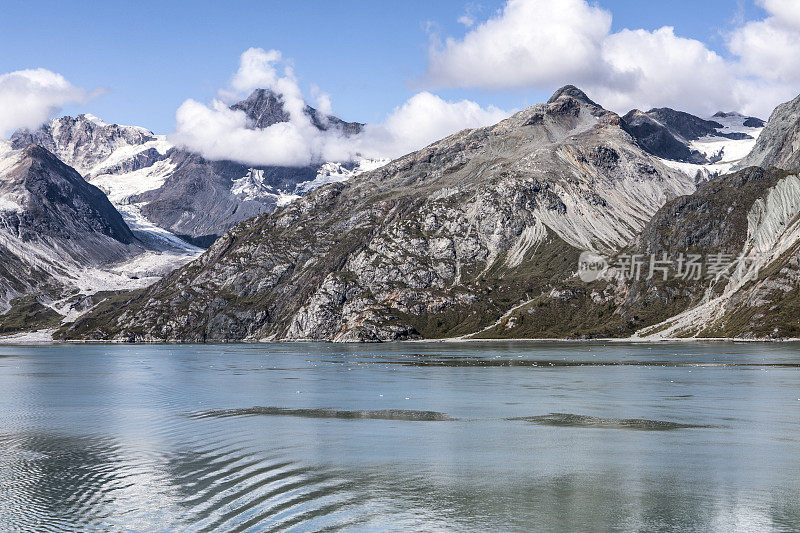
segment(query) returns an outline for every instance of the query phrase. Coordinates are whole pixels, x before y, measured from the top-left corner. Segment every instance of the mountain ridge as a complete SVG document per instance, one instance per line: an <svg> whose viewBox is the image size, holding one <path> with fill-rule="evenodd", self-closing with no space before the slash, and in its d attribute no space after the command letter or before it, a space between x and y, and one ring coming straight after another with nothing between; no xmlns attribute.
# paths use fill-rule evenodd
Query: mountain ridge
<svg viewBox="0 0 800 533"><path fill-rule="evenodd" d="M229 161L213 161L174 145L164 136L156 135L143 128L106 123L90 115L54 119L36 131L19 130L12 135L12 148L22 148L32 143L41 144L60 156L66 163L79 169L88 180L96 184L117 200L117 208L123 211L130 210L129 204L137 204L135 211L157 226L196 246L207 247L234 224L263 212L272 211L281 203L306 192L308 185L320 179L324 164L302 167L255 166ZM290 119L279 94L267 89L256 89L245 99L229 107L246 113L253 128L264 128ZM315 127L322 131L334 129L346 136L356 134L364 127L362 123L346 122L306 105L304 111ZM250 184L245 195L239 192L236 183L249 178ZM135 178L138 184L124 193L120 184Z"/></svg>
<svg viewBox="0 0 800 533"><path fill-rule="evenodd" d="M384 340L469 334L501 317L514 300L549 289L553 277L571 271L581 248L608 250L626 245L666 200L693 191L695 182L642 151L620 126L620 118L567 87L545 104L534 105L491 127L462 131L347 182L323 187L271 214L263 214L232 229L195 262L112 309L101 307L64 333L68 339L78 337L134 340L187 340L192 341L245 339ZM243 272L237 265L245 263L251 266Z"/></svg>
<svg viewBox="0 0 800 533"><path fill-rule="evenodd" d="M781 339L796 331L785 320L800 304L791 289L800 281L800 178L794 170L799 116L794 100L775 110L762 138L759 118L721 112L708 120L667 108L633 111L622 117L603 108L574 85L558 89L546 103L527 108L491 126L461 131L375 169L340 167L344 181L316 177L303 183L327 184L303 196L276 197L273 211L238 212L244 219L217 239L201 257L143 289L93 300L94 309L60 331L62 339L157 341L301 340L376 341L421 338L552 338L716 336ZM692 285L657 280L601 279L594 285L577 280L575 267L583 251L610 257L671 253L676 250L733 255L736 261L728 275ZM163 183L184 172L173 201L181 202L195 194L220 208L230 192L257 199L281 175L229 162L208 161L180 149L149 146L161 157L150 166L171 165ZM268 125L286 116L275 94L256 90L247 104L253 125ZM691 176L694 169L730 168L746 144L766 153L760 168L747 168L730 175ZM648 144L647 131L688 150L697 163L677 160ZM152 186L125 199L144 213L149 204L161 201ZM166 202L156 210L174 215L173 226L188 208ZM216 191L206 188L221 176L242 174ZM789 170L770 170L770 162L778 157ZM312 123L317 111L305 106ZM20 271L12 259L6 269Z"/></svg>
<svg viewBox="0 0 800 533"><path fill-rule="evenodd" d="M777 106L771 115L764 130L757 141L752 151L735 168L740 169L749 166L776 167L784 169L795 169L800 168L800 95L794 99Z"/></svg>

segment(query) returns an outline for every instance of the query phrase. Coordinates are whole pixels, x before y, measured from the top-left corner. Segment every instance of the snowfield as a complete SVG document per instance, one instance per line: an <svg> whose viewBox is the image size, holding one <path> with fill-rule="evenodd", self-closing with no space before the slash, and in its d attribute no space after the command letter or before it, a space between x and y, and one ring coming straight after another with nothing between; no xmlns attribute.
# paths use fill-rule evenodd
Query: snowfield
<svg viewBox="0 0 800 533"><path fill-rule="evenodd" d="M700 175L703 182L711 177L728 173L734 165L750 153L763 129L744 126L743 122L748 118L738 113L732 113L725 117L711 117L707 119L722 124L724 128L717 130L722 133L744 133L753 138L749 139L735 140L720 136L707 136L691 142L688 148L701 152L711 160L718 159L713 163L704 165L661 159L664 164L681 171L693 178Z"/></svg>

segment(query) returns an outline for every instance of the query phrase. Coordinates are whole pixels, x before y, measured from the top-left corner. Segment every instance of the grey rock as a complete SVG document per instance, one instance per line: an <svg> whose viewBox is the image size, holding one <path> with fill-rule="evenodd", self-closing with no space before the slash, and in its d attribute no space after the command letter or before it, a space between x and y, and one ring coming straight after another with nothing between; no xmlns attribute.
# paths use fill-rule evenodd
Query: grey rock
<svg viewBox="0 0 800 533"><path fill-rule="evenodd" d="M698 151L689 149L687 140L678 138L671 129L648 114L637 110L632 110L624 116L622 120L623 128L636 139L640 146L649 153L665 159L702 164L707 163L706 157Z"/></svg>
<svg viewBox="0 0 800 533"><path fill-rule="evenodd" d="M739 169L751 166L759 166L763 168L775 167L789 170L800 169L800 95L793 100L779 105L772 113L765 128L760 135L753 149L735 168Z"/></svg>
<svg viewBox="0 0 800 533"><path fill-rule="evenodd" d="M268 89L256 89L244 100L232 105L231 109L243 111L250 118L252 127L257 128L265 128L277 123L290 121L289 114L284 108L281 96ZM325 115L314 108L306 104L304 111L318 129L325 131L332 129L338 130L347 135L356 134L362 131L364 124L355 122L346 122L334 116Z"/></svg>

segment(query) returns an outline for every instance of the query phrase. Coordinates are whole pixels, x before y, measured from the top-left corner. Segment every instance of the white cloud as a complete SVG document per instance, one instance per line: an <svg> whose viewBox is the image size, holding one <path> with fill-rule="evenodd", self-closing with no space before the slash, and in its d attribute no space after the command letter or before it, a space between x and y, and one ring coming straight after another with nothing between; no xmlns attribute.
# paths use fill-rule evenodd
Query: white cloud
<svg viewBox="0 0 800 533"><path fill-rule="evenodd" d="M602 58L607 67L619 75L620 83L590 82L587 87L600 102L612 109L627 110L636 107L647 109L654 107L672 107L692 112L703 113L713 110L736 108L741 102L729 91L719 91L720 87L732 88L735 80L726 61L699 41L676 36L672 27L665 27L651 32L643 30L625 30L607 37L602 44Z"/></svg>
<svg viewBox="0 0 800 533"><path fill-rule="evenodd" d="M509 113L492 106L484 108L471 101L448 102L426 91L415 95L388 115L384 123L367 125L360 134L347 136L333 129L322 131L315 127L306 113L302 92L290 66L283 64L280 52L251 48L242 54L239 68L231 82L232 90L220 91L224 98L241 97L254 88L270 89L279 95L290 120L263 128L254 128L243 111L230 109L223 99L215 99L208 105L190 99L184 102L176 112L176 129L168 138L176 144L210 159L228 159L254 165L301 166L329 161L348 161L358 157L381 158L394 158L417 149L459 130L493 124L507 117ZM329 96L312 86L311 92L319 111L330 114L331 104Z"/></svg>
<svg viewBox="0 0 800 533"><path fill-rule="evenodd" d="M321 113L325 115L330 115L333 113L332 108L331 96L326 93L322 92L318 86L312 84L310 88L313 101L316 108Z"/></svg>
<svg viewBox="0 0 800 533"><path fill-rule="evenodd" d="M796 30L800 30L800 3L796 0L759 0L759 3L770 13L775 17L775 22L779 24Z"/></svg>
<svg viewBox="0 0 800 533"><path fill-rule="evenodd" d="M475 27L460 40L449 38L442 44L433 42L429 54L430 63L425 79L433 85L440 87L480 87L492 89L538 85L563 84L564 78L576 82L602 75L602 62L600 56L600 45L610 29L611 15L602 9L591 6L582 0L510 0L498 15Z"/></svg>
<svg viewBox="0 0 800 533"><path fill-rule="evenodd" d="M780 83L791 83L797 85L800 81L800 0L763 0L759 3L772 15L762 21L751 21L734 31L729 37L729 49L741 58L741 64L746 73L764 79Z"/></svg>
<svg viewBox="0 0 800 533"><path fill-rule="evenodd" d="M797 95L800 76L800 0L758 0L771 15L766 20L747 23L733 31L729 39L729 48L738 58L727 59L709 49L703 42L678 36L671 26L651 31L636 29L611 33L611 14L584 0L508 0L504 8L493 17L471 29L460 39L449 38L442 44L433 40L429 53L429 64L424 79L429 86L491 89L532 88L547 90L569 83L581 86L597 101L620 113L630 109L669 106L700 114L708 114L718 110L738 110L766 116L777 103Z"/></svg>
<svg viewBox="0 0 800 533"><path fill-rule="evenodd" d="M220 91L226 100L242 96L256 88L270 89L281 97L284 110L289 114L289 121L274 124L266 128L254 128L243 111L230 109L221 99L214 100L208 106L191 99L184 102L176 112L176 129L169 137L172 142L211 159L228 159L256 165L304 166L319 161L350 159L353 155L342 136L335 133L322 132L313 125L309 116L304 112L306 104L292 69L283 59L279 51L250 48L241 55L239 68L231 81L232 91ZM317 100L330 107L325 95L319 93Z"/></svg>
<svg viewBox="0 0 800 533"><path fill-rule="evenodd" d="M473 26L475 22L474 18L470 15L466 14L464 14L457 19L457 22L465 26L465 27L469 27Z"/></svg>
<svg viewBox="0 0 800 533"><path fill-rule="evenodd" d="M74 86L61 75L42 68L16 71L0 75L0 137L5 137L17 129L22 128L35 129L57 113L66 104L82 102L89 98L89 94L83 89Z"/></svg>
<svg viewBox="0 0 800 533"><path fill-rule="evenodd" d="M191 99L184 102L176 112L176 131L170 135L170 140L176 144L198 153L209 159L222 160L233 160L256 165L305 166L315 159L324 158L325 148L322 137L293 122L282 122L263 129L251 129L248 124L248 118L243 111L230 109L226 104L219 100L215 100L208 106Z"/></svg>
<svg viewBox="0 0 800 533"><path fill-rule="evenodd" d="M362 151L370 157L397 157L425 146L442 138L466 128L475 128L493 124L508 117L511 113L492 106L483 108L475 102L464 100L456 102L449 102L429 92L422 92L415 95L392 112L382 124L367 125L364 135L359 141Z"/></svg>
<svg viewBox="0 0 800 533"><path fill-rule="evenodd" d="M258 88L273 87L279 77L275 68L275 64L282 60L282 55L280 51L274 50L265 51L259 48L250 48L241 55L239 69L233 77L231 84L236 91L245 92Z"/></svg>

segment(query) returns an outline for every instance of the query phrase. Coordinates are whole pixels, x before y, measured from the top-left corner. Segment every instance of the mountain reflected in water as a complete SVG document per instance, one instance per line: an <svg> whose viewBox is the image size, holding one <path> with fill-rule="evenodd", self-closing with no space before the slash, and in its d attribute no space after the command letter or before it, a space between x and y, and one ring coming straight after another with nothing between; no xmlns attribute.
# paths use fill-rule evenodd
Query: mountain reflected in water
<svg viewBox="0 0 800 533"><path fill-rule="evenodd" d="M800 399L800 350L793 345L713 344L674 345L490 343L351 346L316 344L217 346L94 346L0 347L0 530L253 531L286 530L579 530L718 531L791 530L800 520ZM564 362L559 365L533 365L537 361ZM476 364L446 364L471 360Z"/></svg>

